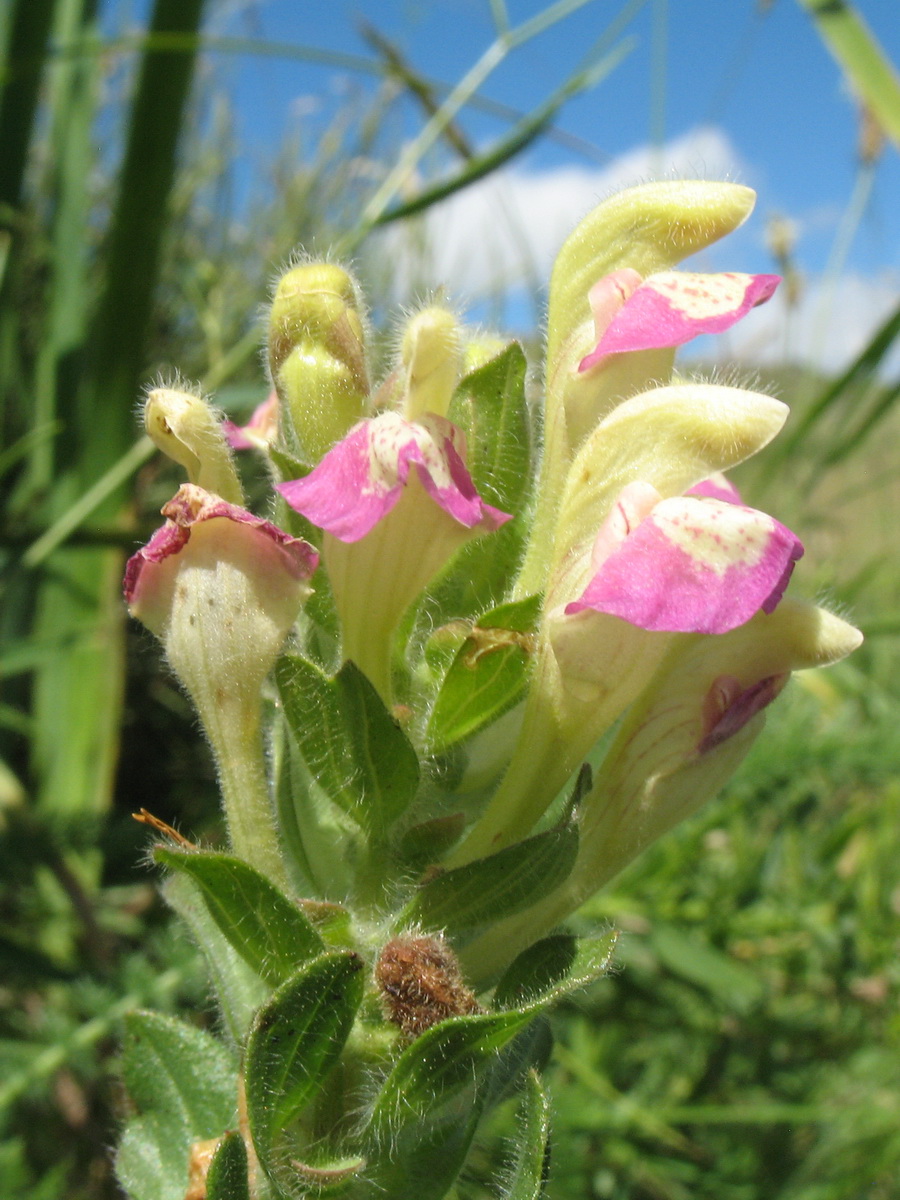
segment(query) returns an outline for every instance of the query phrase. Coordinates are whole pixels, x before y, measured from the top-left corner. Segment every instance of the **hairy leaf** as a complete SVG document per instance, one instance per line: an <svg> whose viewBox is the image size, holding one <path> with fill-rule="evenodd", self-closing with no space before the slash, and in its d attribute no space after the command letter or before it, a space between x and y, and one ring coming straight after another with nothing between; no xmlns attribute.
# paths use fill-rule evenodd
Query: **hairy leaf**
<svg viewBox="0 0 900 1200"><path fill-rule="evenodd" d="M373 685L353 663L347 661L333 679L301 656L284 656L276 666L276 679L284 707L285 716L312 776L332 801L351 816L369 833L379 838L412 801L419 783L418 756L398 723L388 711Z"/></svg>
<svg viewBox="0 0 900 1200"><path fill-rule="evenodd" d="M225 1135L217 1148L209 1168L206 1180L206 1200L250 1200L248 1173L248 1159L243 1139L238 1133L230 1132Z"/></svg>
<svg viewBox="0 0 900 1200"><path fill-rule="evenodd" d="M416 921L429 928L449 931L453 933L471 930L524 910L551 892L565 880L574 864L578 849L578 830L574 822L536 835L487 857L441 873L422 886L403 914L404 921Z"/></svg>
<svg viewBox="0 0 900 1200"><path fill-rule="evenodd" d="M301 963L321 953L324 947L321 939L304 913L266 878L242 860L223 854L175 850L159 847L154 852L156 860L163 865L187 875L199 886L211 915L232 946L267 982L276 985L287 979Z"/></svg>
<svg viewBox="0 0 900 1200"><path fill-rule="evenodd" d="M500 717L521 699L526 688L531 659L530 635L537 625L542 597L532 596L520 601L504 604L479 617L471 633L460 647L443 681L429 719L427 737L433 749L439 752L472 735Z"/></svg>
<svg viewBox="0 0 900 1200"><path fill-rule="evenodd" d="M132 1200L184 1200L190 1152L193 1143L218 1136L237 1123L237 1066L224 1046L208 1034L172 1018L148 1011L135 1011L125 1018L126 1037L122 1062L124 1078L131 1097L141 1115L128 1125L117 1156L117 1174Z"/></svg>
<svg viewBox="0 0 900 1200"><path fill-rule="evenodd" d="M283 1156L277 1155L279 1136L319 1093L326 1077L340 1055L363 994L363 962L351 951L330 951L309 962L276 991L258 1015L248 1039L245 1062L246 1097L251 1130L258 1155L267 1172L273 1174L284 1168Z"/></svg>
<svg viewBox="0 0 900 1200"><path fill-rule="evenodd" d="M550 1106L548 1097L536 1072L532 1069L526 1076L523 1096L519 1111L519 1126L516 1138L516 1156L508 1178L501 1193L503 1200L539 1200L544 1193L549 1163Z"/></svg>
<svg viewBox="0 0 900 1200"><path fill-rule="evenodd" d="M493 1004L498 1009L539 1002L548 1003L597 979L608 971L618 935L613 931L602 936L593 938L577 938L569 934L557 934L542 939L523 951L508 968L495 989Z"/></svg>

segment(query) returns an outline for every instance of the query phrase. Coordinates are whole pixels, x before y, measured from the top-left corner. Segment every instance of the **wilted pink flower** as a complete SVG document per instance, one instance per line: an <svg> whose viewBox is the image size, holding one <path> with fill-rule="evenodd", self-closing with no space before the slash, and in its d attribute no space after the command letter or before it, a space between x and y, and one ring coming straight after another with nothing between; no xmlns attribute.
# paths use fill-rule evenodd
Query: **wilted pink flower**
<svg viewBox="0 0 900 1200"><path fill-rule="evenodd" d="M170 618L179 575L188 567L211 568L213 564L232 564L248 577L254 589L266 597L285 597L286 608L296 607L307 592L306 581L318 565L318 554L306 541L292 537L268 521L193 484L184 484L162 510L167 522L154 533L147 545L128 560L123 584L126 601L132 613L159 636Z"/></svg>

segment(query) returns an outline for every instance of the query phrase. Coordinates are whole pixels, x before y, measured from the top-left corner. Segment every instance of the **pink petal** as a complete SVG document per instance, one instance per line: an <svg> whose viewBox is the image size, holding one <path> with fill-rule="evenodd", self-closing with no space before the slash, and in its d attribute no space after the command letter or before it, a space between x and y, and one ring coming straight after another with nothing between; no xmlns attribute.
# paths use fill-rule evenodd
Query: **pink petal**
<svg viewBox="0 0 900 1200"><path fill-rule="evenodd" d="M686 494L701 497L711 498L734 504L741 504L742 500L738 490L721 472L717 472L713 476L701 481L687 490Z"/></svg>
<svg viewBox="0 0 900 1200"><path fill-rule="evenodd" d="M224 518L253 528L264 541L267 548L277 549L279 565L290 578L303 581L312 575L318 564L318 554L306 541L291 536L270 522L193 484L184 484L162 510L167 523L154 533L147 545L130 558L126 565L123 586L126 602L130 607L137 601L142 575L147 567L157 565L184 549L190 540L192 525L217 518Z"/></svg>
<svg viewBox="0 0 900 1200"><path fill-rule="evenodd" d="M278 396L273 388L266 400L257 406L246 425L240 426L229 420L222 421L222 428L229 446L235 450L242 450L268 447L277 435L278 415Z"/></svg>
<svg viewBox="0 0 900 1200"><path fill-rule="evenodd" d="M796 560L803 554L802 545L791 531L764 513L743 506L692 497L678 497L661 501L599 568L580 598L566 606L567 615L589 608L620 617L648 631L723 633L742 625L758 611L772 612L781 598Z"/></svg>
<svg viewBox="0 0 900 1200"><path fill-rule="evenodd" d="M481 501L463 461L464 437L447 419L429 413L412 423L392 412L358 423L343 440L333 447L305 478L276 485L288 504L341 541L350 543L360 540L394 507L409 476L410 466L415 466L426 492L453 518L467 528L495 529L510 517Z"/></svg>
<svg viewBox="0 0 900 1200"><path fill-rule="evenodd" d="M750 275L737 273L701 274L682 272L663 272L648 277L610 321L593 351L580 362L579 370L584 371L595 365L609 354L678 346L701 334L723 332L740 320L753 307L769 299L780 282L780 277L773 275Z"/></svg>

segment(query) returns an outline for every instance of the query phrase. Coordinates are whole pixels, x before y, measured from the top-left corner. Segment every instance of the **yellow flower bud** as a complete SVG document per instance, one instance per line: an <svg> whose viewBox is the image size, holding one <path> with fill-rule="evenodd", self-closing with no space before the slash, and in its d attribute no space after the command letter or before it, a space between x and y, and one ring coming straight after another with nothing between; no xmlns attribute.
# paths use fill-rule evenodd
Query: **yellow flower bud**
<svg viewBox="0 0 900 1200"><path fill-rule="evenodd" d="M366 360L364 327L355 282L345 270L330 263L309 263L291 269L279 280L270 312L268 343L269 368L281 403L281 435L289 450L310 465L318 461L365 413L369 387Z"/></svg>
<svg viewBox="0 0 900 1200"><path fill-rule="evenodd" d="M409 323L404 334L401 353L406 375L403 416L408 420L415 420L427 412L446 417L452 395L460 376L462 359L459 326L453 314L447 310L433 305L416 314Z"/></svg>
<svg viewBox="0 0 900 1200"><path fill-rule="evenodd" d="M221 415L199 396L172 388L156 388L148 394L144 409L144 423L148 435L157 447L186 470L189 482L234 504L243 504L243 491L221 423Z"/></svg>

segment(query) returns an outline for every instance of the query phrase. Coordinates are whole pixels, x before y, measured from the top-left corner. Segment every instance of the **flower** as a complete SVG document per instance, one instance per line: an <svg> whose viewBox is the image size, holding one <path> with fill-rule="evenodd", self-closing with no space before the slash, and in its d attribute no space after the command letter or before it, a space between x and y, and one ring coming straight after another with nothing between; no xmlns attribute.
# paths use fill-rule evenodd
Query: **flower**
<svg viewBox="0 0 900 1200"><path fill-rule="evenodd" d="M663 499L652 485L636 482L623 490L594 544L593 565L595 572L580 597L564 606L566 615L589 609L618 616L646 630L719 634L738 627L759 611L772 613L783 595L796 561L802 556L803 546L792 532L767 514L733 502L691 495Z"/></svg>
<svg viewBox="0 0 900 1200"><path fill-rule="evenodd" d="M549 566L547 556L566 475L575 455L597 426L618 404L670 379L677 345L702 332L719 330L736 321L774 289L776 276L690 276L672 272L676 264L737 228L751 214L756 198L749 188L726 183L686 180L647 184L622 191L598 206L570 235L557 258L551 280L548 317L544 449L533 533L520 576L516 594L522 596L545 589Z"/></svg>
<svg viewBox="0 0 900 1200"><path fill-rule="evenodd" d="M652 843L711 799L733 774L762 729L767 706L777 697L793 671L836 663L859 646L863 636L848 623L818 607L788 598L770 615L761 612L740 627L722 635L673 638L651 682L628 711L588 793L580 800L579 851L575 866L563 885L526 913L506 919L465 950L466 965L477 974L499 968L525 946L570 914Z"/></svg>
<svg viewBox="0 0 900 1200"><path fill-rule="evenodd" d="M306 477L276 486L287 502L314 524L347 544L364 538L396 505L409 479L411 466L415 466L420 482L432 500L465 529L495 530L510 517L482 501L464 464L465 437L448 419L428 412L412 422L391 411L358 423Z"/></svg>
<svg viewBox="0 0 900 1200"><path fill-rule="evenodd" d="M493 531L511 517L481 500L465 464L465 436L447 418L428 412L411 422L391 411L358 423L304 478L276 485L288 504L325 532L323 556L341 620L344 658L354 660L387 699L390 694L390 639L406 608L459 548L473 537Z"/></svg>
<svg viewBox="0 0 900 1200"><path fill-rule="evenodd" d="M788 409L765 395L712 385L690 384L656 388L622 401L603 418L573 458L563 484L548 560L549 573L532 677L519 739L503 782L453 861L453 865L498 849L526 834L606 728L642 695L675 640L690 634L722 635L747 623L757 613L775 610L803 547L789 530L766 514L720 497L731 493L716 474L760 450L781 428Z"/></svg>
<svg viewBox="0 0 900 1200"><path fill-rule="evenodd" d="M283 875L268 790L260 731L262 686L309 591L308 580L318 564L318 555L307 542L294 538L267 521L193 484L184 484L162 511L167 521L127 563L123 589L130 612L160 638L169 663L190 694L216 756L232 842L237 853L275 879Z"/></svg>
<svg viewBox="0 0 900 1200"><path fill-rule="evenodd" d="M123 587L129 611L166 642L183 606L197 607L198 594L204 594L205 605L218 612L218 621L209 622L209 612L196 611L202 626L212 625L217 636L231 635L248 642L247 657L253 660L252 675L268 673L263 661L271 658L247 628L236 629L232 621L249 622L261 617L274 631L263 638L266 644L285 636L308 589L306 582L319 562L314 548L301 539L292 537L268 521L193 484L184 484L162 510L167 523L155 532L147 544L127 561ZM186 573L191 571L202 591L189 585ZM240 580L238 593L225 575L232 575ZM209 581L201 572L212 572ZM242 666L240 679L247 680Z"/></svg>
<svg viewBox="0 0 900 1200"><path fill-rule="evenodd" d="M241 427L229 420L222 421L222 429L229 446L234 450L260 449L266 451L278 435L279 403L277 392L273 389L262 403L255 408L247 424Z"/></svg>

